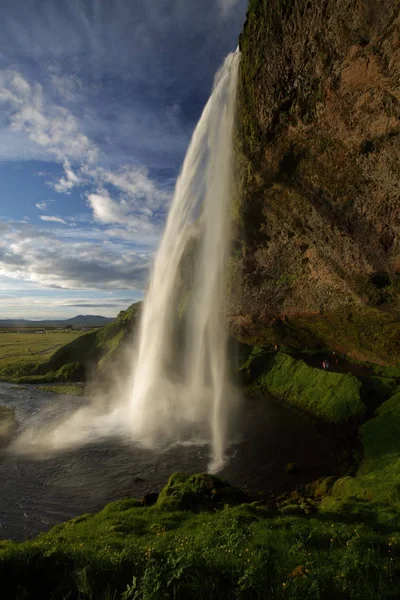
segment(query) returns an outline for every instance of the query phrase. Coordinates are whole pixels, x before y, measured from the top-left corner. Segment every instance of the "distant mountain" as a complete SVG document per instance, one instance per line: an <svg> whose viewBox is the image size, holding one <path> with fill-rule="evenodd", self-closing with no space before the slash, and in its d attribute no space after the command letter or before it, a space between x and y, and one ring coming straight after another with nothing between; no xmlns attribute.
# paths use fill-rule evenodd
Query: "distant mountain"
<svg viewBox="0 0 400 600"><path fill-rule="evenodd" d="M70 319L58 320L50 320L34 321L23 319L0 319L0 327L53 327L51 326L60 327L64 327L69 325L74 326L103 326L111 323L116 319L97 315L79 315Z"/></svg>
<svg viewBox="0 0 400 600"><path fill-rule="evenodd" d="M66 324L75 325L73 324L86 325L105 325L113 322L116 318L108 318L103 316L97 315L79 315L69 319L65 321Z"/></svg>

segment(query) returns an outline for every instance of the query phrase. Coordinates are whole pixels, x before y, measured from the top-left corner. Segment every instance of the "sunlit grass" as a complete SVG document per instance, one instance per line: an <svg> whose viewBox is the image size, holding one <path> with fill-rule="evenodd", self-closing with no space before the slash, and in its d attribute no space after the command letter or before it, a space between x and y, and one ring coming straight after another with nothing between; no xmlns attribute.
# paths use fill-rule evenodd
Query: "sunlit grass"
<svg viewBox="0 0 400 600"><path fill-rule="evenodd" d="M4 542L0 545L0 572L4 599L22 597L101 599L110 598L172 598L187 599L236 598L245 600L254 598L311 599L348 599L371 600L393 598L400 592L398 547L400 538L397 532L379 531L360 523L328 522L318 517L286 517L253 504L197 512L161 510L157 507L140 507L133 499L112 503L96 516L86 515L54 528L51 532L23 544Z"/></svg>
<svg viewBox="0 0 400 600"><path fill-rule="evenodd" d="M0 378L11 378L19 374L24 374L28 371L34 371L41 364L45 362L62 346L80 337L82 333L78 331L48 331L41 333L0 332Z"/></svg>
<svg viewBox="0 0 400 600"><path fill-rule="evenodd" d="M283 400L292 406L322 419L336 423L348 420L353 417L359 417L366 411L360 395L361 383L357 378L350 374L341 374L314 368L307 365L302 360L296 360L287 354L280 353L272 357L267 369L257 379L253 387Z"/></svg>

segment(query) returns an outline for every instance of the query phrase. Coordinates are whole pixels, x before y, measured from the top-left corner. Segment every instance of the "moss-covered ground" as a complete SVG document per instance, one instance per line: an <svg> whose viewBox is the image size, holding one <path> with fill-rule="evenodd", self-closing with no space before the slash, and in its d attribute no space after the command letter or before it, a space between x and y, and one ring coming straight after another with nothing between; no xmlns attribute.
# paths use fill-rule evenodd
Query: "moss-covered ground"
<svg viewBox="0 0 400 600"><path fill-rule="evenodd" d="M329 477L265 503L251 500L244 492L213 476L174 474L157 498L126 499L111 503L96 515L82 515L26 543L0 542L0 573L3 599L122 599L263 599L394 600L400 597L400 437L400 393L395 378L369 377L368 390L378 394L377 406L369 419L363 400L365 384L352 375L324 372L282 353L268 355L261 349L254 349L242 365L248 376L254 375L253 384L275 394L296 407L317 417L339 424L351 419L358 419L363 453L354 472L338 479Z"/></svg>
<svg viewBox="0 0 400 600"><path fill-rule="evenodd" d="M323 506L324 510L338 512L344 514L363 514L372 519L384 522L388 521L400 525L400 435L400 389L378 408L374 417L362 425L360 429L360 436L363 447L364 455L356 477L345 477L337 481L333 486L331 496L324 501Z"/></svg>
<svg viewBox="0 0 400 600"><path fill-rule="evenodd" d="M108 504L98 515L84 515L56 527L35 539L21 544L6 541L0 542L0 573L3 599L122 599L265 599L397 599L400 595L400 525L398 520L400 479L400 399L396 379L375 375L367 379L367 389L378 398L376 411L368 421L363 396L366 384L350 374L331 373L314 368L284 353L270 354L257 347L243 361L242 370L256 388L275 395L302 411L334 423L355 419L362 422L360 429L363 457L354 475L320 481L266 504L254 502L242 491L213 476L175 474L155 501L127 499Z"/></svg>
<svg viewBox="0 0 400 600"><path fill-rule="evenodd" d="M273 395L295 409L342 429L350 422L354 431L359 427L360 447L352 469L339 478L329 477L279 497L261 502L248 497L246 493L213 476L174 474L157 498L125 499L109 504L98 514L80 516L24 543L0 541L0 566L1 598L5 600L117 600L201 599L364 600L397 600L400 596L400 436L400 393L398 368L369 365L367 376L325 371L288 354L243 346L235 359L243 380L250 390ZM96 337L96 348L103 339L105 349L112 353L121 330L104 328ZM75 385L41 386L46 391L70 393ZM71 344L53 359L54 368L71 350Z"/></svg>
<svg viewBox="0 0 400 600"><path fill-rule="evenodd" d="M53 599L189 599L311 599L339 599L380 600L398 598L400 593L400 534L394 528L373 526L361 520L344 519L338 513L332 518L324 512L316 512L311 516L305 514L291 515L282 510L271 510L257 503L237 504L242 495L226 494L226 484L206 475L191 477L174 475L154 506L143 506L138 500L128 499L109 504L98 515L84 515L53 529L35 540L19 544L5 541L0 544L0 573L3 600L40 598ZM186 496L184 504L172 502L167 490L179 491L180 500Z"/></svg>
<svg viewBox="0 0 400 600"><path fill-rule="evenodd" d="M273 356L260 350L251 356L242 367L251 375L252 368L254 373L254 381L250 386L250 390L264 392L284 401L293 407L323 420L335 423L344 422L361 417L367 408L361 398L361 382L353 375L349 373L337 373L311 367L301 360L297 360L287 354L279 352ZM259 375L260 363L265 366Z"/></svg>

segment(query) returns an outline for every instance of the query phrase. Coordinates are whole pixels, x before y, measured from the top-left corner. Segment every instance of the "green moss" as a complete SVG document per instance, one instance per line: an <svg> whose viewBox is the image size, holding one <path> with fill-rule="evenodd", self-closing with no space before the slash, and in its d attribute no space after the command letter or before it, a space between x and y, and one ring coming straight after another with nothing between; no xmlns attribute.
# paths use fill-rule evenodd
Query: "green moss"
<svg viewBox="0 0 400 600"><path fill-rule="evenodd" d="M325 371L307 366L303 361L294 359L286 354L278 353L272 360L267 371L258 378L255 383L256 388L283 400L292 406L324 420L336 423L346 421L352 418L358 418L365 412L365 407L360 397L361 384L355 376L348 374L342 374Z"/></svg>
<svg viewBox="0 0 400 600"><path fill-rule="evenodd" d="M322 507L325 511L348 512L358 515L368 513L371 519L396 522L400 505L400 391L383 404L376 412L376 417L365 423L360 429L360 435L364 451L364 456L359 469L355 477L346 477L337 481L332 489L332 497L324 500Z"/></svg>
<svg viewBox="0 0 400 600"><path fill-rule="evenodd" d="M153 599L200 600L222 599L257 600L269 597L279 600L345 600L386 600L398 597L400 590L398 575L397 552L400 537L398 533L379 531L370 526L354 522L350 525L339 520L326 520L318 515L306 515L307 506L286 503L280 512L272 512L259 505L226 506L217 510L200 512L163 510L159 507L138 507L137 501L126 499L111 503L97 515L83 515L53 529L48 533L25 543L0 542L0 576L2 584L2 600L45 598L51 600L70 598L105 600ZM203 475L191 476L194 491L209 489ZM176 475L173 480L175 488L183 485L188 476ZM392 553L393 561L388 560L388 548Z"/></svg>
<svg viewBox="0 0 400 600"><path fill-rule="evenodd" d="M400 380L400 367L391 366L387 366L373 365L373 370L378 374L382 376L382 377L393 378Z"/></svg>
<svg viewBox="0 0 400 600"><path fill-rule="evenodd" d="M347 357L363 362L376 364L373 368L380 375L390 378L400 378L400 369L396 364L400 363L400 322L395 314L364 306L345 307L320 314L284 317L286 319L278 319L268 326L258 324L245 335L240 334L241 340L253 346L265 346L269 344L277 344L282 348L289 351L334 351L345 352Z"/></svg>
<svg viewBox="0 0 400 600"><path fill-rule="evenodd" d="M233 488L225 481L213 475L205 474L187 475L182 473L178 473L171 476L159 497L156 505L159 509L176 510L207 508L214 507L220 503L227 504L239 504L245 501L247 497L240 489Z"/></svg>

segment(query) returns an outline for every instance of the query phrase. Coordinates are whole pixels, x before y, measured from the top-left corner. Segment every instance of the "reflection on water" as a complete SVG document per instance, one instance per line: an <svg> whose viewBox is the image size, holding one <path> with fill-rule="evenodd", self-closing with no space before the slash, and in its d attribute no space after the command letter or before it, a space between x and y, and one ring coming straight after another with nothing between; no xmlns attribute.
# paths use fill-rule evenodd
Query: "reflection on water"
<svg viewBox="0 0 400 600"><path fill-rule="evenodd" d="M129 496L139 497L150 492L159 491L171 473L181 471L190 473L205 471L209 462L209 448L198 441L173 445L160 454L130 444L122 439L107 439L40 460L5 455L0 463L0 537L21 540L47 530L53 525L81 514L100 510L107 502ZM231 445L229 462L221 473L231 484L248 487L252 493L283 489L335 472L336 443L318 433L313 423L300 417L268 398L247 400L238 419L240 423L240 437ZM52 419L85 404L85 399L43 393L28 385L26 390L0 382L0 403L14 407L22 428L29 418L38 413ZM295 475L285 474L285 465L292 460L300 464L301 472Z"/></svg>

